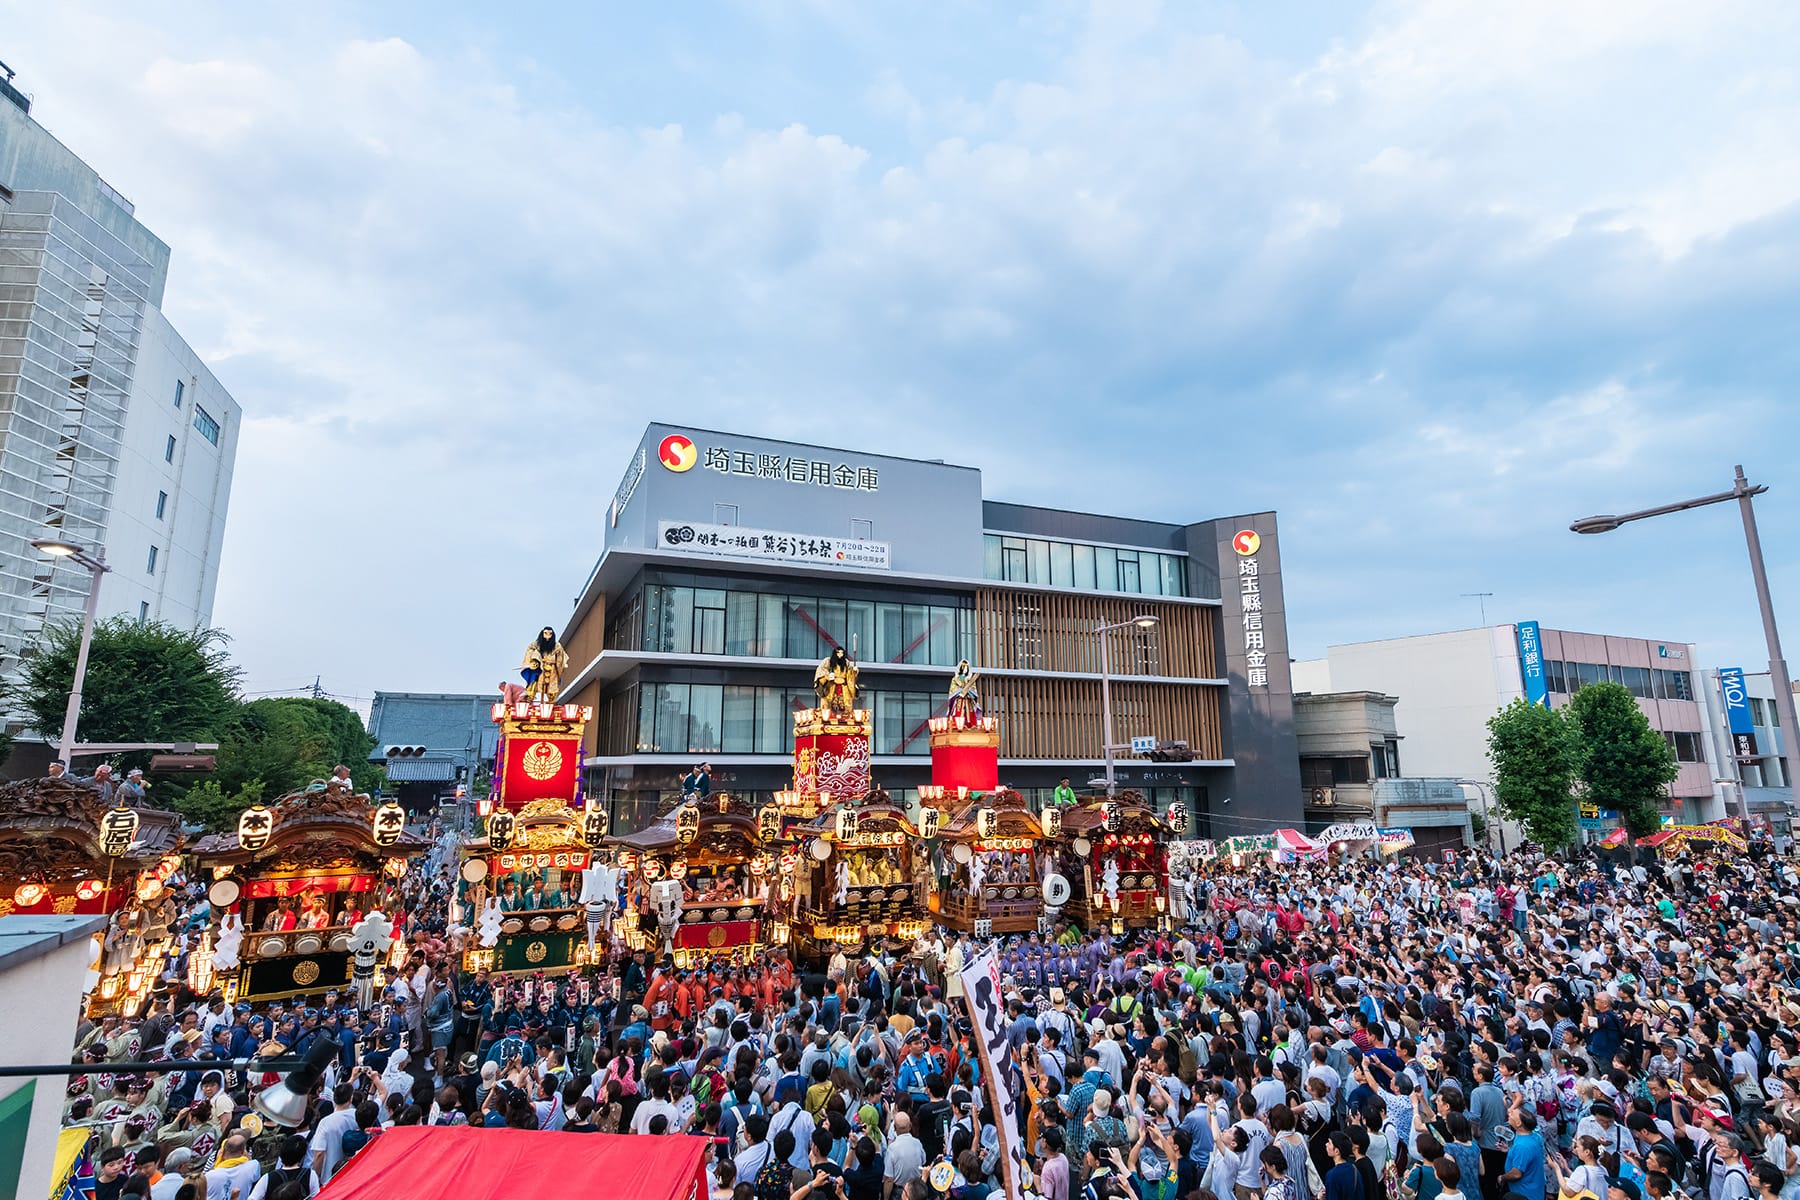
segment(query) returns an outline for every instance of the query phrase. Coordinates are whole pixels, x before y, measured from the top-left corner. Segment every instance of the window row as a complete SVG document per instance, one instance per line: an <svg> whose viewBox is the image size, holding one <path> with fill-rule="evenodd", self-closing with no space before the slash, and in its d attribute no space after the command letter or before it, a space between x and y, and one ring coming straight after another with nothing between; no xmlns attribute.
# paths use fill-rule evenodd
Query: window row
<svg viewBox="0 0 1800 1200"><path fill-rule="evenodd" d="M1757 697L1748 697L1753 725L1780 728L1780 717L1778 707L1773 699L1766 701Z"/></svg>
<svg viewBox="0 0 1800 1200"><path fill-rule="evenodd" d="M779 687L676 683L643 683L639 689L637 751L641 753L686 753L791 754L793 749L793 714L818 704L812 689L791 689ZM943 696L936 692L873 691L863 694L873 711L874 754L929 754L928 720L946 705Z"/></svg>
<svg viewBox="0 0 1800 1200"><path fill-rule="evenodd" d="M1184 556L1163 553L1005 535L988 534L984 536L984 576L989 579L1092 591L1177 596L1187 596Z"/></svg>
<svg viewBox="0 0 1800 1200"><path fill-rule="evenodd" d="M974 610L944 605L833 599L682 586L650 584L643 589L643 650L662 652L804 659L822 658L840 646L862 660L955 667L961 658L974 659Z"/></svg>
<svg viewBox="0 0 1800 1200"><path fill-rule="evenodd" d="M1602 664L1546 660L1544 665L1549 691L1571 695L1585 685L1608 682L1621 684L1639 699L1691 700L1695 699L1689 672Z"/></svg>

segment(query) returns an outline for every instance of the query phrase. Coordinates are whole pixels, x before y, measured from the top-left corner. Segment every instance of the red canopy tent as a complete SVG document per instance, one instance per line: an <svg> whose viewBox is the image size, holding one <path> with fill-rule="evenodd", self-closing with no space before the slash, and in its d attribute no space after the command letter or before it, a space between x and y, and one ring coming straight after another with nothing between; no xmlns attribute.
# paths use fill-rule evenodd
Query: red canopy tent
<svg viewBox="0 0 1800 1200"><path fill-rule="evenodd" d="M317 1200L384 1200L391 1197L456 1196L460 1200L498 1200L535 1192L545 1186L603 1183L612 1200L704 1200L708 1191L702 1160L708 1142L700 1138L561 1133L506 1128L399 1126L386 1130L362 1148L317 1195Z"/></svg>

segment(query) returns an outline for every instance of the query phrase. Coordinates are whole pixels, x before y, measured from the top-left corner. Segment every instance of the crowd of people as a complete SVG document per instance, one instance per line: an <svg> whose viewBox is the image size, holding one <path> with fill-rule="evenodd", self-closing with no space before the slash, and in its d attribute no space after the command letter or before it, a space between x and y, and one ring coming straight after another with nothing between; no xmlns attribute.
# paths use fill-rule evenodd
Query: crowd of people
<svg viewBox="0 0 1800 1200"><path fill-rule="evenodd" d="M1121 937L1064 926L999 946L1005 1009L1004 1084L1013 1086L1026 1189L1045 1200L1792 1200L1800 1195L1800 882L1793 860L1760 848L1740 860L1548 861L1532 855L1226 866L1202 874L1185 924ZM85 1026L75 1053L89 1070L71 1083L68 1120L94 1127L99 1200L298 1200L313 1194L388 1125L433 1124L704 1138L714 1200L982 1200L1003 1186L1004 1147L957 971L985 949L949 935L801 964L775 949L754 961L680 968L642 952L566 978L459 976L448 869L438 863L405 880L404 953L368 1012L337 994L254 1008L187 993L173 964L167 990L141 1019ZM277 1076L233 1069L226 1059L310 1050L322 1038L338 1046L307 1124L291 1132L245 1120L254 1094ZM105 1070L136 1058L220 1059L220 1068L131 1076Z"/></svg>

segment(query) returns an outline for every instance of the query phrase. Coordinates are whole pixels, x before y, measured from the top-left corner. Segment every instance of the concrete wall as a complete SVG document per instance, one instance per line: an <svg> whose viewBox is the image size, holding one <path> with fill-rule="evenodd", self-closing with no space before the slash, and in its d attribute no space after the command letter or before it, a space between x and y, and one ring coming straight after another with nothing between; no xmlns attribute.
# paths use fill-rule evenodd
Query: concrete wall
<svg viewBox="0 0 1800 1200"><path fill-rule="evenodd" d="M0 917L0 950L16 942L36 943L16 957L23 960L0 965L0 1010L13 1018L0 1023L0 1063L35 1064L66 1060L73 1042L87 970L93 958L92 931L104 923L101 917ZM48 1194L54 1151L60 1129L67 1079L59 1076L38 1077L17 1195L35 1197ZM28 1081L19 1078L0 1080L0 1096L9 1095ZM52 943L48 950L41 949L44 941Z"/></svg>
<svg viewBox="0 0 1800 1200"><path fill-rule="evenodd" d="M1488 779L1490 772L1486 751L1486 721L1505 701L1497 675L1505 664L1497 659L1495 630L1483 628L1329 647L1329 682L1335 691L1369 690L1398 697L1394 713L1396 731L1402 738L1401 763L1406 775ZM1511 693L1518 694L1516 654L1511 661Z"/></svg>

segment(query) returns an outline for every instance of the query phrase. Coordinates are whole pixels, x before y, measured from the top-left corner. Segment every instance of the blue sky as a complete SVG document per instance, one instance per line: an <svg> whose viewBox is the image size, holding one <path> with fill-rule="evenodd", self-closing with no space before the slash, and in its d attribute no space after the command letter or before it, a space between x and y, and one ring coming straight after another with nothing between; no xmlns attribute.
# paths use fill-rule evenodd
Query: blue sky
<svg viewBox="0 0 1800 1200"><path fill-rule="evenodd" d="M1474 625L1482 590L1492 619L1701 643L1703 662L1760 667L1765 658L1735 513L1723 508L1577 539L1569 519L1725 489L1736 461L1774 488L1760 506L1780 615L1800 622L1800 477L1790 467L1800 408L1800 8L1784 0L1291 3L521 5L0 3L1 48L43 121L123 192L175 251L167 307L247 410L216 620L233 634L254 691L311 682L354 697L376 689L487 690L541 622L562 617L593 559L606 498L647 418L809 439L980 465L990 497L1178 520L1271 507L1281 513L1293 648ZM535 508L506 501L524 487L553 498Z"/></svg>

